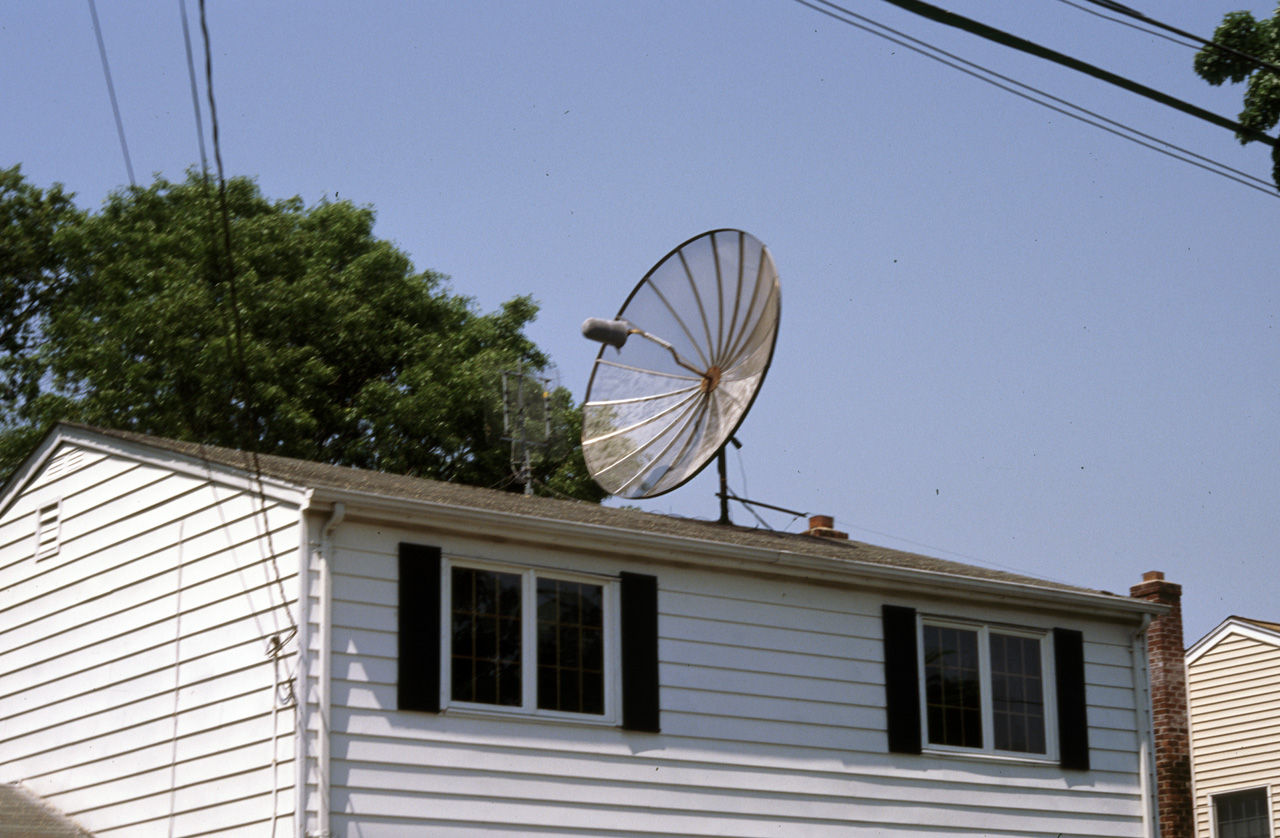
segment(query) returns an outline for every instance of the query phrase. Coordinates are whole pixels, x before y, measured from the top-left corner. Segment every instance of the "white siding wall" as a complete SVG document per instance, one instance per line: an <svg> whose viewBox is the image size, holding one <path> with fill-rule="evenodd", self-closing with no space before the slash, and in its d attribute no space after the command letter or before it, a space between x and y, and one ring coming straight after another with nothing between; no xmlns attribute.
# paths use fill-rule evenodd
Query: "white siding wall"
<svg viewBox="0 0 1280 838"><path fill-rule="evenodd" d="M261 504L255 496L198 478L91 451L63 452L56 456L0 521L0 781L21 781L100 836L269 836L274 813L278 835L290 834L293 805L293 711L284 707L273 713L273 683L295 667L292 655L274 663L266 653L269 636L289 631L281 584L296 614L297 510L271 504L267 516L282 578L267 553ZM36 510L61 499L61 542L56 556L34 559Z"/></svg>
<svg viewBox="0 0 1280 838"><path fill-rule="evenodd" d="M880 609L885 597L846 587L764 579L731 573L645 565L508 544L487 544L348 523L338 531L333 552L333 834L364 838L436 835L783 836L1137 836L1142 834L1129 629L1076 619L924 602L899 594L894 601L969 618L1084 630L1093 771L1066 774L1057 767L988 759L897 756L886 752ZM397 543L402 540L439 545L452 554L611 574L624 570L656 573L659 579L662 734L641 734L587 725L395 712Z"/></svg>
<svg viewBox="0 0 1280 838"><path fill-rule="evenodd" d="M1272 788L1272 835L1280 835L1280 647L1238 634L1230 634L1193 662L1188 671L1188 681L1196 794L1197 835L1209 838L1211 831L1210 794L1268 786Z"/></svg>

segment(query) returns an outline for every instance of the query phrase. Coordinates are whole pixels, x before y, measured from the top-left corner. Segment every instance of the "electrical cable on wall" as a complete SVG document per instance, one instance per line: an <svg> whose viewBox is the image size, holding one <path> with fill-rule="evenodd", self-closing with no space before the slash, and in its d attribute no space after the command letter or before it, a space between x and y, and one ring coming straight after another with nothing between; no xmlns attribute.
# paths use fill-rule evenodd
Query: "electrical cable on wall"
<svg viewBox="0 0 1280 838"><path fill-rule="evenodd" d="M298 709L296 657L293 671L286 665L281 679L281 661L288 656L285 646L299 634L299 627L292 613L275 550L263 475L253 433L252 400L248 394L251 390L243 346L243 330L237 295L229 209L227 205L226 184L222 161L213 84L210 41L205 4L200 0L200 20L205 52L205 72L214 150L219 186L217 201L221 222L222 244L222 271L214 270L215 274L221 273L228 287L228 306L231 311L231 332L235 349L232 366L243 394L239 406L252 473L252 492L256 501L255 519L262 521L257 544L266 546L266 554L289 629L272 635L267 640L266 654L271 663L271 728L272 754L271 835L275 836L279 819L278 802L279 787L278 714L281 709ZM198 96L185 7L180 0L197 127L200 137L201 156L206 188L209 182ZM217 222L211 207L211 234ZM211 254L218 253L216 232Z"/></svg>

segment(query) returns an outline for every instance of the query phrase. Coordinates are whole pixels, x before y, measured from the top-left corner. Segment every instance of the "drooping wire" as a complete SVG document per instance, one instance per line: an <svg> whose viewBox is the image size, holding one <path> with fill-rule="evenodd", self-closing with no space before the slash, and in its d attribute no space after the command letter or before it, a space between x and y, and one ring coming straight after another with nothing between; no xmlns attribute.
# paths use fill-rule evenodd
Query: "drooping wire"
<svg viewBox="0 0 1280 838"><path fill-rule="evenodd" d="M1149 149L1234 181L1273 197L1279 197L1270 182L1137 130L1127 125L1092 112L1080 106L955 55L907 34L825 0L794 0L800 4L848 25L877 36L964 73L1000 89Z"/></svg>
<svg viewBox="0 0 1280 838"><path fill-rule="evenodd" d="M862 527L855 524L850 524L847 529L870 533L880 537L894 540L898 542L927 550L933 553L943 553L957 558L991 567L997 568L1025 576L1069 585L1073 583L1013 566L1000 563L932 545L910 540L899 536Z"/></svg>
<svg viewBox="0 0 1280 838"><path fill-rule="evenodd" d="M273 569L283 608L290 627L285 636L274 638L273 647L277 656L284 645L298 633L298 626L292 615L274 547L262 469L256 443L255 423L248 369L245 359L243 329L237 292L230 219L225 178L221 153L212 68L212 55L205 0L199 0L200 20L205 58L205 78L213 145L218 181L218 206L220 211L223 252L222 264L224 277L228 287L228 303L231 313L235 354L235 377L243 388L240 407L240 416L245 437L245 447L250 457L268 557Z"/></svg>
<svg viewBox="0 0 1280 838"><path fill-rule="evenodd" d="M96 8L95 0L88 0L88 3L101 60L104 76L115 121L119 140L131 188L137 186L120 111L109 66L108 58Z"/></svg>

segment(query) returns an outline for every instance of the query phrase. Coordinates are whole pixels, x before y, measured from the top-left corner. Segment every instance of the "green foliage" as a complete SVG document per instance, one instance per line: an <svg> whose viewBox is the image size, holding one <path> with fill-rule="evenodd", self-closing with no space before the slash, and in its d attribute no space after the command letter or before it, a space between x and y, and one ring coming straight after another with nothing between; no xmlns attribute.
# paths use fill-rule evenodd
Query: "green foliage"
<svg viewBox="0 0 1280 838"><path fill-rule="evenodd" d="M451 293L443 275L415 271L406 255L373 235L374 212L344 201L305 206L299 198L271 202L250 179L232 179L225 188L232 260L228 265L216 185L199 174L114 193L97 213L80 213L57 186L44 192L25 183L16 168L3 173L0 216L6 223L0 274L5 299L16 298L23 314L1 324L0 367L6 388L0 396L0 468L11 469L55 420L63 419L344 465L485 485L504 485L510 475L509 450L491 419L503 368L542 369L548 361L522 332L538 311L530 297L514 297L494 313L480 314L470 299ZM601 498L574 445L544 468L555 491L592 500ZM578 414L565 392L557 422L570 433Z"/></svg>
<svg viewBox="0 0 1280 838"><path fill-rule="evenodd" d="M1194 57L1194 71L1212 85L1247 82L1244 98L1244 108L1238 116L1238 123L1264 133L1275 127L1280 120L1280 74L1242 56L1211 46L1205 46ZM1272 64L1280 64L1280 4L1272 18L1257 20L1248 10L1228 13L1216 30L1213 40L1217 43L1243 54L1261 59ZM1280 147L1272 146L1273 180L1280 188ZM1237 134L1242 144L1250 142L1252 138Z"/></svg>
<svg viewBox="0 0 1280 838"><path fill-rule="evenodd" d="M58 184L46 191L27 184L18 168L0 169L0 402L14 402L31 398L38 387L40 371L29 354L40 342L40 316L54 307L67 283L65 259L53 244L54 236L65 227L79 222L83 218Z"/></svg>

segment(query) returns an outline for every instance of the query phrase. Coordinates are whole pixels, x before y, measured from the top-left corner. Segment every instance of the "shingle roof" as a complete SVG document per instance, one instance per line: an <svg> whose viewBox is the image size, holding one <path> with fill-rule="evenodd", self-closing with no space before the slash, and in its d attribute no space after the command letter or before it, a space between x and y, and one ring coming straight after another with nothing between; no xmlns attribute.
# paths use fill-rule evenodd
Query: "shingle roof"
<svg viewBox="0 0 1280 838"><path fill-rule="evenodd" d="M947 575L1032 586L1046 589L1106 595L1128 600L1112 593L851 541L730 525L577 501L547 498L264 454L254 455L243 451L64 422L64 426L143 445L305 488L343 490L391 498L431 502L543 519L600 526L828 558L839 561L883 565Z"/></svg>
<svg viewBox="0 0 1280 838"><path fill-rule="evenodd" d="M0 838L93 838L92 834L49 806L40 798L20 784L0 784Z"/></svg>

